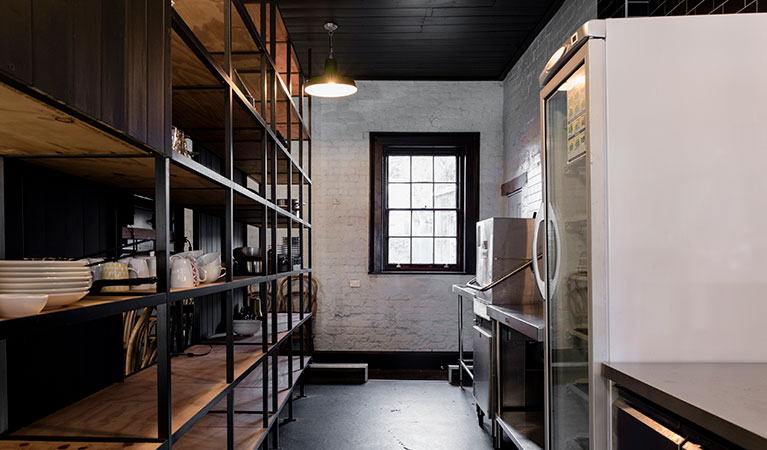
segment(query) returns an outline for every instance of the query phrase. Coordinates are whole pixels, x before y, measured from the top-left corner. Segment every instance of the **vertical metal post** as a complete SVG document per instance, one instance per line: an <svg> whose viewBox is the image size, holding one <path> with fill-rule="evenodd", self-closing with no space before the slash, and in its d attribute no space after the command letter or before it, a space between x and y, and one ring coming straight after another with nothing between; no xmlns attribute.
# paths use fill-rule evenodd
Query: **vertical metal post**
<svg viewBox="0 0 767 450"><path fill-rule="evenodd" d="M494 349L495 373L492 374L495 395L494 404L490 409L496 411L496 414L500 414L503 412L502 393L503 385L502 381L501 354L502 332L500 322L493 319ZM491 418L491 424L492 436L494 444L494 448L500 448L501 444L500 438L501 433L494 415Z"/></svg>
<svg viewBox="0 0 767 450"><path fill-rule="evenodd" d="M185 227L184 207L174 206L171 211L172 220L168 225L173 224L171 244L174 253L184 252L185 241L185 237L184 233ZM171 332L174 337L173 350L176 354L184 351L185 339L184 341L183 311L183 302L179 302L170 306L171 319Z"/></svg>
<svg viewBox="0 0 767 450"><path fill-rule="evenodd" d="M171 336L169 308L170 304L169 291L169 219L170 215L169 202L169 159L158 155L155 159L155 218L156 238L155 251L157 266L157 292L166 294L165 301L157 306L156 314L157 318L157 345L158 349L157 364L158 388L157 392L158 428L158 438L166 440L171 440L172 432L171 387L171 361L170 350Z"/></svg>
<svg viewBox="0 0 767 450"><path fill-rule="evenodd" d="M298 109L300 118L303 123L299 128L299 156L298 158L299 164L302 170L305 169L304 163L303 142L304 129L303 124L307 124L306 123L306 118L304 112L304 78L303 73L300 72L300 68L299 66L298 83L299 90L298 97Z"/></svg>
<svg viewBox="0 0 767 450"><path fill-rule="evenodd" d="M260 95L261 99L260 111L261 117L265 122L267 119L267 111L268 83L267 76L268 72L267 67L266 55L261 55L260 59L261 67L261 91ZM266 2L260 2L260 30L263 38L265 37L266 19ZM260 49L264 52L267 52L266 44L264 44L264 48ZM266 178L264 178L261 183L266 183ZM265 197L263 193L261 197Z"/></svg>
<svg viewBox="0 0 767 450"><path fill-rule="evenodd" d="M272 309L271 314L272 322L271 326L272 340L276 347L278 340L278 282L276 278L272 282ZM270 127L276 131L277 118L276 114L277 106L277 72L276 67L271 72L269 89L271 108ZM272 354L272 409L276 412L278 408L278 380L279 374L278 361L278 348ZM269 22L270 50L273 60L276 60L276 8L274 2L269 2L270 13ZM278 158L278 147L279 143L275 142L273 148L271 199L273 204L277 205ZM273 210L272 244L275 273L279 273L279 264L277 239L278 217L277 209ZM277 448L276 427L275 427L273 447Z"/></svg>
<svg viewBox="0 0 767 450"><path fill-rule="evenodd" d="M305 277L303 273L299 275L299 321L303 322L305 311L304 297L305 295L305 287L304 283ZM305 322L298 329L299 337L299 366L302 371L305 367L305 350L304 346L305 332ZM299 223L299 238L301 269L306 268L305 251L305 227L304 223ZM305 174L304 155L304 128L302 124L298 131L298 150L299 155L298 159L300 167ZM299 103L298 108L301 119L305 124L304 105L304 94L303 90L304 82L304 76L299 69L299 90L298 95ZM304 208L304 184L305 180L303 174L299 178L299 196L300 218L305 220L306 214ZM300 380L299 385L299 396L304 397L304 383ZM311 284L309 287L311 291Z"/></svg>
<svg viewBox="0 0 767 450"><path fill-rule="evenodd" d="M225 122L224 131L225 136L224 163L224 175L228 180L233 182L234 169L233 164L234 156L232 116L233 100L233 90L230 83L226 90L224 118ZM234 382L234 352L233 329L233 291L229 289L224 292L225 300L226 350L226 380L228 384ZM232 281L233 219L233 190L231 186L226 189L225 201L224 238L223 255L228 268L226 280ZM230 80L232 79L232 44L231 23L232 6L230 0L224 0L224 62L225 70ZM227 449L234 450L234 412L235 390L231 388L227 395Z"/></svg>
<svg viewBox="0 0 767 450"><path fill-rule="evenodd" d="M5 158L0 155L0 259L6 259L6 210L5 206L6 202L5 195Z"/></svg>
<svg viewBox="0 0 767 450"><path fill-rule="evenodd" d="M259 284L260 312L262 324L261 328L263 360L261 364L262 368L262 427L267 429L269 421L268 386L268 373L269 359L267 354L269 346L268 321L268 301L267 294L268 282L263 282ZM268 273L269 262L266 254L269 211L267 205L261 205L261 226L259 230L259 244L262 251L262 271L264 275ZM267 191L269 159L269 140L265 131L262 138L261 157L261 181L259 185L259 193L263 199L267 199ZM265 117L268 90L266 60L262 56L261 61L262 84L261 89L261 108L262 118ZM261 2L261 31L265 29L265 2Z"/></svg>
<svg viewBox="0 0 767 450"><path fill-rule="evenodd" d="M268 373L269 359L267 354L268 348L268 335L266 326L267 297L266 291L267 289L267 283L260 283L260 301L262 316L262 351L263 355L262 370L262 416L263 428L268 428L269 419L268 388ZM262 242L265 242L265 238L262 238Z"/></svg>
<svg viewBox="0 0 767 450"><path fill-rule="evenodd" d="M312 193L311 172L311 156L312 137L311 133L312 99L310 95L306 101L308 108L304 109L304 90L302 85L301 95L302 97L301 105L302 111L302 118L308 129L307 142L306 148L307 154L307 166L303 167L304 173L308 175L307 186L307 207L302 216L304 222L311 224ZM307 242L306 246L307 252L306 259L304 262L305 267L311 270L307 273L307 293L306 298L311 316L300 330L301 335L307 332L309 343L308 352L313 351L313 324L315 317L315 312L313 306L313 285L312 278L313 274L312 267L312 228L306 226ZM310 47L308 50L308 61L307 76L311 77L312 73L312 51ZM300 386L300 395L305 397L305 389L303 381ZM304 339L301 339L302 352L303 354ZM304 161L302 154L301 162L303 165ZM303 196L303 188L301 193ZM302 77L302 84L304 80Z"/></svg>
<svg viewBox="0 0 767 450"><path fill-rule="evenodd" d="M9 425L8 392L7 380L8 376L7 369L7 344L5 339L0 339L0 435L4 434L8 431ZM6 215L5 206L5 158L0 155L0 259L6 259L6 224L5 219Z"/></svg>
<svg viewBox="0 0 767 450"><path fill-rule="evenodd" d="M7 363L7 341L3 338L0 342L0 376L0 402L0 435L6 434L9 430L8 388L7 381L8 366Z"/></svg>
<svg viewBox="0 0 767 450"><path fill-rule="evenodd" d="M9 430L9 420L8 399L7 372L8 368L7 363L7 344L5 339L0 339L0 435L6 434Z"/></svg>
<svg viewBox="0 0 767 450"><path fill-rule="evenodd" d="M287 329L291 330L287 340L288 350L288 373L287 379L289 388L293 388L293 343L292 292L292 283L293 279L292 272L294 270L293 255L293 218L289 217L287 223L287 236L288 242L287 249L290 275L288 276L286 284L287 290L287 303L286 307L287 319ZM286 58L288 97L286 103L286 133L287 153L292 156L292 118L293 112L292 108L291 79L292 66L291 49L291 44L289 41L286 46ZM293 182L293 158L286 158L287 172L287 202L290 212L295 214L293 207L293 194L292 190ZM294 420L293 405L293 399L292 394L288 398L288 420Z"/></svg>
<svg viewBox="0 0 767 450"><path fill-rule="evenodd" d="M459 370L459 385L462 390L463 388L463 341L462 337L463 329L463 302L462 297L459 293L458 297L458 342L459 364L458 366Z"/></svg>
<svg viewBox="0 0 767 450"><path fill-rule="evenodd" d="M307 299L312 316L307 322L307 331L309 335L309 352L313 352L313 326L316 312L313 307L314 303L313 280L312 239L313 235L312 228L310 227L306 229L308 234L307 251L308 268L312 269L308 274L308 292ZM308 118L309 138L307 144L307 163L308 167L307 174L311 182L312 175L312 97L308 96ZM307 187L308 189L307 210L306 215L304 220L311 225L312 221L313 198L312 194L313 184L310 182ZM309 76L311 76L312 64L312 51L310 47L308 51Z"/></svg>
<svg viewBox="0 0 767 450"><path fill-rule="evenodd" d="M305 311L304 297L305 295L305 276L302 272L299 276L299 322L303 322ZM303 371L305 366L304 353L304 332L305 324L302 323L298 330L299 336L299 368ZM305 250L305 227L303 223L299 223L299 238L301 269L305 268L304 252ZM304 215L303 211L304 197L304 176L299 176L299 203L302 218ZM299 154L302 154L303 142L303 127L299 127ZM300 383L301 393L303 397L303 383ZM303 159L300 159L302 165Z"/></svg>

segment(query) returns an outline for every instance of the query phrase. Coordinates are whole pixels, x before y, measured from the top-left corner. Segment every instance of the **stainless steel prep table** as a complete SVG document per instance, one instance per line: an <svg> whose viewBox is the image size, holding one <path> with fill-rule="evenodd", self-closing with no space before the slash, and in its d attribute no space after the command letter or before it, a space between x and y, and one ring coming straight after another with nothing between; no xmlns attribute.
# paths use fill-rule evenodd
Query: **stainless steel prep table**
<svg viewBox="0 0 767 450"><path fill-rule="evenodd" d="M503 404L504 388L504 376L502 372L500 339L503 327L511 329L533 342L542 343L544 339L545 321L545 307L543 303L539 305L519 305L524 311L505 306L490 305L476 297L477 290L461 285L452 285L452 292L458 295L459 333L459 362L461 374L464 370L472 377L473 361L463 359L463 320L464 300L469 300L474 313L481 317L489 317L493 323L494 346L492 368L494 375L495 406ZM509 411L499 407L493 418L493 432L495 447L499 447L503 434L518 448L525 450L540 450L543 446L543 411L529 411L518 409Z"/></svg>
<svg viewBox="0 0 767 450"><path fill-rule="evenodd" d="M719 436L747 449L767 449L767 364L763 363L610 363L603 365L603 376L626 389Z"/></svg>
<svg viewBox="0 0 767 450"><path fill-rule="evenodd" d="M489 316L503 325L513 329L538 342L543 342L545 321L544 316L545 312L543 302L540 306L533 307L526 305L527 312L518 311L514 309L506 307L491 305L487 305L487 311Z"/></svg>

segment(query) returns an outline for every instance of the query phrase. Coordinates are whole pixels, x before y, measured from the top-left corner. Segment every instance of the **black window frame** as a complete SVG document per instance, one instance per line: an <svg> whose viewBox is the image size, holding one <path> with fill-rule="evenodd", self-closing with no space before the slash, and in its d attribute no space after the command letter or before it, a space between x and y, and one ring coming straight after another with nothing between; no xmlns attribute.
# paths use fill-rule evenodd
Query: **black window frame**
<svg viewBox="0 0 767 450"><path fill-rule="evenodd" d="M420 133L370 132L370 217L369 274L471 274L475 273L476 241L475 225L478 219L479 205L479 133ZM453 265L435 264L387 264L388 248L388 204L386 194L387 188L386 157L390 155L431 156L432 155L458 155L457 172L457 209L458 213L457 228L457 263Z"/></svg>

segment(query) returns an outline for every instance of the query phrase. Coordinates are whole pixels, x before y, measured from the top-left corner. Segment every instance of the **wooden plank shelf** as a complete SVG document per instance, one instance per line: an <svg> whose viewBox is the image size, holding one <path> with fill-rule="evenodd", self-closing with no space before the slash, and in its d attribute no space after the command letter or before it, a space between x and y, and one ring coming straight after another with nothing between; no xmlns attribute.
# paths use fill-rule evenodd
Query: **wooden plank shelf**
<svg viewBox="0 0 767 450"><path fill-rule="evenodd" d="M293 375L294 387L288 387L288 356L278 356L279 389L277 394L278 406L277 411L269 414L269 423L267 427L263 428L263 415L259 413L234 412L234 427L235 449L253 449L258 447L266 436L268 431L277 421L279 414L292 394L298 380L309 365L312 357L304 357L304 367L300 365L301 357L293 356ZM210 412L193 427L178 441L174 444L174 448L202 450L208 449L217 450L225 446L227 434L226 414L219 412ZM262 409L263 392L260 371L254 371L235 391L235 409L252 411ZM274 393L270 389L268 403L271 407ZM225 402L219 408L226 409Z"/></svg>
<svg viewBox="0 0 767 450"><path fill-rule="evenodd" d="M65 156L84 155L133 155L140 157L151 153L151 148L112 128L71 108L50 96L33 88L24 86L0 73L0 102L3 106L0 110L0 155L61 155Z"/></svg>
<svg viewBox="0 0 767 450"><path fill-rule="evenodd" d="M157 408L156 403L157 373L154 366L128 377L124 382L114 384L11 434L11 438L23 439L33 436L56 436L125 439L157 439ZM171 365L172 407L172 430L175 438L179 438L187 427L194 424L201 412L208 412L240 384L250 388L256 387L261 372L253 369L264 361L265 354L261 351L261 345L243 345L234 347L234 383L226 384L226 346L200 344L189 348L186 352L202 354L209 352L203 356L190 357L180 356L172 359ZM278 343L270 346L269 352L276 348L291 332L285 331L280 333Z"/></svg>
<svg viewBox="0 0 767 450"><path fill-rule="evenodd" d="M149 442L111 442L0 440L0 450L59 450L63 449L74 450L153 450L159 448L162 444ZM174 446L181 449L219 449L225 446L227 429L225 413L209 412L177 441ZM267 432L276 421L278 414L269 413L269 427L263 428L263 415L255 413L235 413L234 430L236 448L255 448L263 441ZM241 381L235 391L235 408L239 410L252 410L260 408L263 402L262 375L260 371L255 370ZM288 356L278 356L278 412L282 410L297 384L297 381L310 363L312 357L303 357L305 366L301 367L301 356L293 356L293 387L288 387ZM271 385L267 404L272 405ZM215 408L226 408L224 399L222 404L216 405ZM211 381L209 370L204 381ZM137 400L146 400L151 403L151 398Z"/></svg>
<svg viewBox="0 0 767 450"><path fill-rule="evenodd" d="M124 294L106 295L88 295L81 300L65 307L44 310L39 314L17 318L0 318L0 339L10 336L37 333L44 329L63 326L67 326L142 308L155 306L165 302L167 298L165 294L152 291L132 291ZM242 288L251 285L291 276L311 273L311 268L271 275L235 277L232 282L220 282L208 284L201 287L186 289L173 289L171 295L172 301L220 292L230 289Z"/></svg>
<svg viewBox="0 0 767 450"><path fill-rule="evenodd" d="M165 302L167 298L166 294L144 293L145 294L132 295L87 296L78 302L61 308L44 310L40 314L16 318L0 318L0 339L10 336L38 333L44 329L71 325L118 314L123 312L157 305Z"/></svg>
<svg viewBox="0 0 767 450"><path fill-rule="evenodd" d="M46 441L0 440L0 450L154 450L158 448L160 444L145 442L94 442L72 441Z"/></svg>
<svg viewBox="0 0 767 450"><path fill-rule="evenodd" d="M263 327L255 334L251 336L242 336L234 335L234 345L261 345ZM287 321L288 313L278 313L277 328L279 341L281 335L289 330ZM299 313L292 313L292 329L294 330L301 326L312 317L312 313L304 313L303 320ZM223 333L219 333L202 342L206 344L222 345L226 344L226 335ZM274 343L271 337L272 329L272 319L271 314L267 314L268 321L267 328L268 344Z"/></svg>

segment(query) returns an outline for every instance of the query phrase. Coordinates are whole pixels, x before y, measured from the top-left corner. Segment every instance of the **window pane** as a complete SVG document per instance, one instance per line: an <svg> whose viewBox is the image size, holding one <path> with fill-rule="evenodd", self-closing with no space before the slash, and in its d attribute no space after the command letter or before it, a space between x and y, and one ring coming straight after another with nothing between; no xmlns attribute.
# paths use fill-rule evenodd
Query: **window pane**
<svg viewBox="0 0 767 450"><path fill-rule="evenodd" d="M436 264L456 264L457 260L457 254L456 239L452 238L435 238L435 244L434 259Z"/></svg>
<svg viewBox="0 0 767 450"><path fill-rule="evenodd" d="M393 182L410 182L410 156L387 156L388 164L388 181Z"/></svg>
<svg viewBox="0 0 767 450"><path fill-rule="evenodd" d="M412 184L412 209L433 208L433 184L419 183L417 184Z"/></svg>
<svg viewBox="0 0 767 450"><path fill-rule="evenodd" d="M388 186L388 208L410 208L410 184L398 184L390 183Z"/></svg>
<svg viewBox="0 0 767 450"><path fill-rule="evenodd" d="M413 248L412 261L413 264L429 264L433 263L433 239L429 238L412 238L412 244Z"/></svg>
<svg viewBox="0 0 767 450"><path fill-rule="evenodd" d="M433 182L433 157L429 156L412 156L412 182Z"/></svg>
<svg viewBox="0 0 767 450"><path fill-rule="evenodd" d="M448 236L452 237L457 235L457 215L456 211L435 211L435 236Z"/></svg>
<svg viewBox="0 0 767 450"><path fill-rule="evenodd" d="M412 211L412 236L433 236L434 227L433 218L433 211Z"/></svg>
<svg viewBox="0 0 767 450"><path fill-rule="evenodd" d="M456 198L457 184L434 184L434 208L456 208Z"/></svg>
<svg viewBox="0 0 767 450"><path fill-rule="evenodd" d="M410 263L410 238L389 238L388 257L388 264L405 264Z"/></svg>
<svg viewBox="0 0 767 450"><path fill-rule="evenodd" d="M410 236L411 222L411 215L410 211L389 211L389 236Z"/></svg>
<svg viewBox="0 0 767 450"><path fill-rule="evenodd" d="M452 156L447 157L441 156L439 157L435 157L434 166L434 181L439 182L456 182L456 157Z"/></svg>

